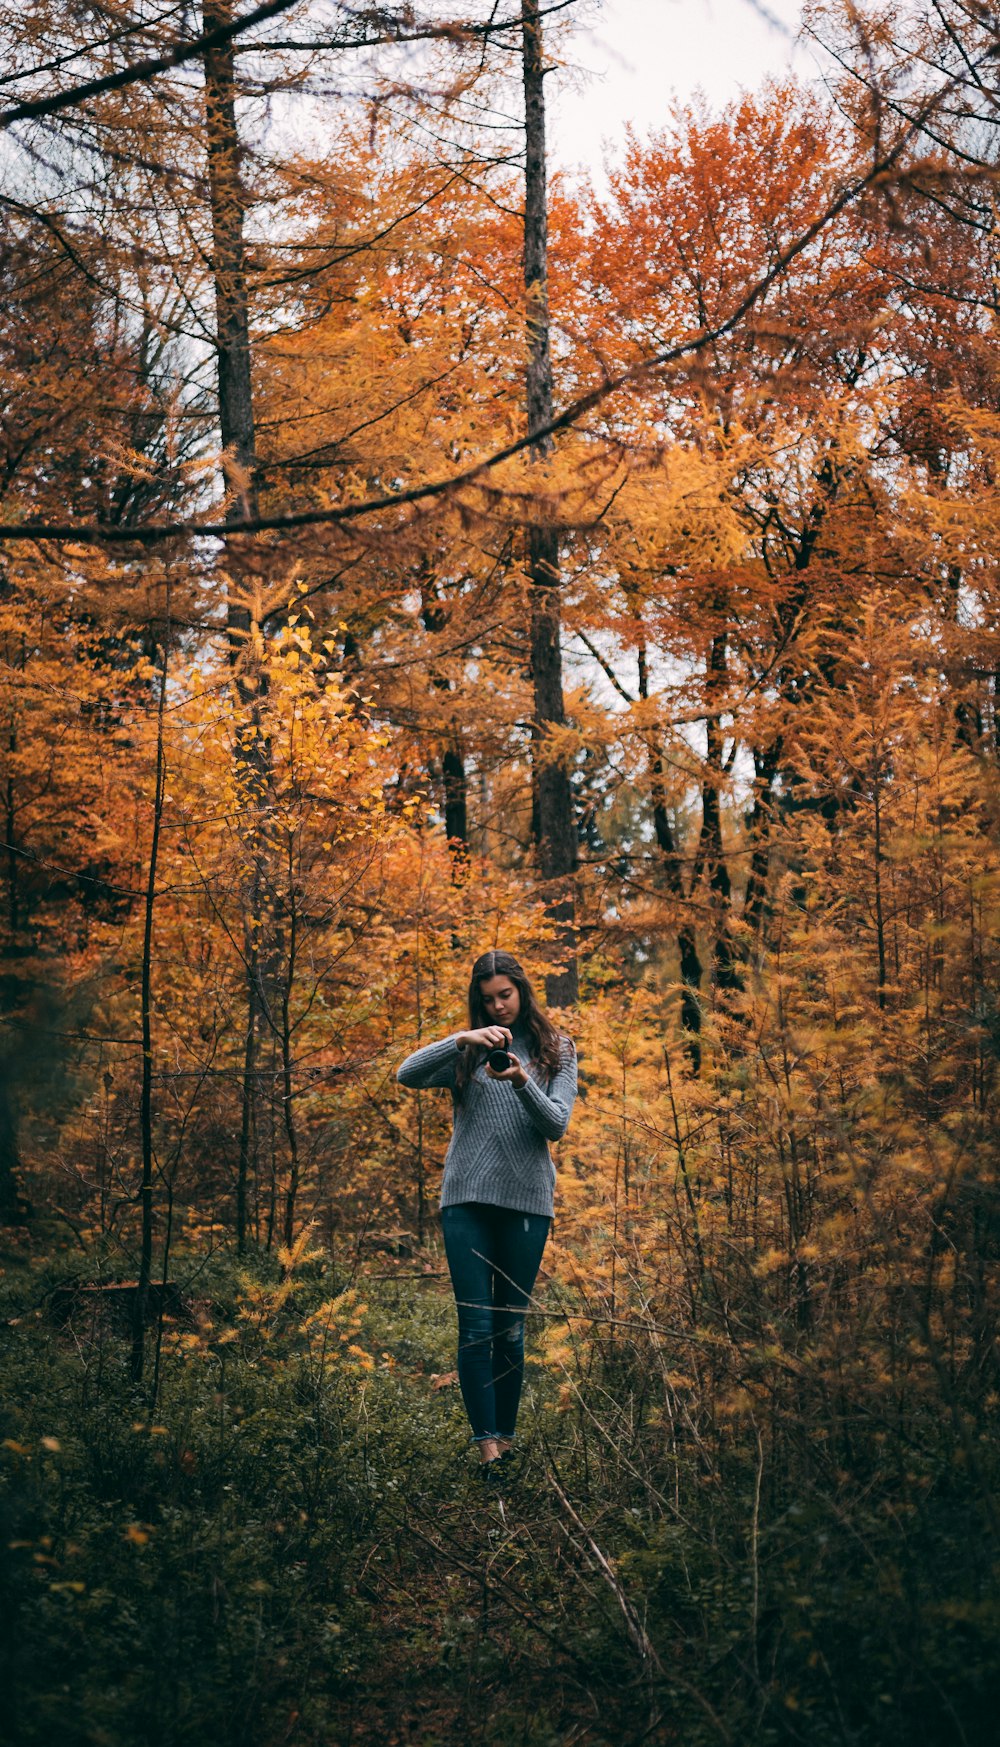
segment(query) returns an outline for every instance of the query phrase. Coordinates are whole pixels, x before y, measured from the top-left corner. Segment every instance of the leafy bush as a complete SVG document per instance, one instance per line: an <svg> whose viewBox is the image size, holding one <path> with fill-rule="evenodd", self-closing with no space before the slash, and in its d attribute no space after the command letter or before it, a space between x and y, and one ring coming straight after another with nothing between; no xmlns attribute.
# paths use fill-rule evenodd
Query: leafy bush
<svg viewBox="0 0 1000 1747"><path fill-rule="evenodd" d="M329 1298L327 1275L300 1255L287 1269L213 1262L211 1301L200 1299L192 1326L168 1328L155 1415L129 1382L125 1339L107 1331L86 1343L37 1314L44 1270L23 1269L8 1286L2 1467L4 1682L11 1743L119 1747L402 1739L558 1743L575 1730L609 1742L658 1740L910 1744L980 1739L1000 1695L995 1567L976 1477L953 1463L949 1440L927 1425L917 1471L873 1461L865 1483L791 1457L784 1431L735 1419L712 1465L696 1441L673 1454L654 1404L628 1408L628 1358L603 1339L568 1389L559 1365L529 1359L523 1474L505 1497L483 1491L451 1372L451 1304L437 1280L363 1281Z"/></svg>

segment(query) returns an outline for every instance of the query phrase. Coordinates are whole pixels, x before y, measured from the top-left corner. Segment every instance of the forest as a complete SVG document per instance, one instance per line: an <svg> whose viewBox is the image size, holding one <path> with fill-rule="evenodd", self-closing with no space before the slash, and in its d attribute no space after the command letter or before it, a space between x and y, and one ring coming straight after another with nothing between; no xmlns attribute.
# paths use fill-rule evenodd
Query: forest
<svg viewBox="0 0 1000 1747"><path fill-rule="evenodd" d="M661 126L620 139L601 179L552 170L550 108L595 0L0 0L0 863L0 1737L12 1747L640 1747L987 1747L1000 1709L1000 1197L997 1138L1000 1037L1000 423L997 10L983 0L810 0L801 25L817 70L717 103L664 99ZM450 1100L396 1084L402 1058L465 1025L470 964L491 948L516 953L579 1054L579 1097L557 1157L556 1219L531 1304L517 1478L486 1493L467 1444L437 1209ZM676 29L710 32L689 0Z"/></svg>

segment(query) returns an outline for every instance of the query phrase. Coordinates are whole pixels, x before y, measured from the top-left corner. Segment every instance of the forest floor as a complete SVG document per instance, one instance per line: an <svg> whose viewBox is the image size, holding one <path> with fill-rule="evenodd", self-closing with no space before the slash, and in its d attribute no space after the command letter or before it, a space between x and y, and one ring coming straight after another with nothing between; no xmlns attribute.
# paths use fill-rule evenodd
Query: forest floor
<svg viewBox="0 0 1000 1747"><path fill-rule="evenodd" d="M436 1256L378 1265L348 1284L308 1260L284 1280L271 1257L240 1268L223 1255L179 1258L187 1311L165 1330L156 1407L149 1405L150 1349L141 1388L130 1381L128 1332L91 1306L58 1321L51 1290L74 1273L71 1252L36 1261L20 1238L5 1246L0 1351L5 1380L0 1442L0 1604L6 1737L13 1747L238 1747L479 1744L800 1743L956 1742L978 1747L996 1689L996 1602L981 1585L919 1649L924 1687L914 1673L898 1561L859 1547L856 1515L831 1549L831 1515L803 1498L784 1497L768 1526L756 1521L754 1463L725 1501L699 1461L669 1462L628 1358L589 1351L569 1383L536 1355L529 1358L517 1470L500 1491L483 1485L454 1379L453 1306ZM956 1708L951 1657L958 1651L967 1690ZM947 1543L937 1564L950 1570L961 1555Z"/></svg>

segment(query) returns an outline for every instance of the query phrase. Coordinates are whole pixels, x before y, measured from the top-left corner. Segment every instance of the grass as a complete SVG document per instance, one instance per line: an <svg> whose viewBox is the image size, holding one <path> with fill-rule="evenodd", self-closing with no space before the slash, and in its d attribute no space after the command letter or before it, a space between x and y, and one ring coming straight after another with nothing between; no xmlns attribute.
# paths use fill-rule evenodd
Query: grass
<svg viewBox="0 0 1000 1747"><path fill-rule="evenodd" d="M891 1744L979 1742L998 1695L996 1574L987 1549L968 1550L968 1503L962 1475L936 1475L925 1522L901 1534L882 1495L847 1505L800 1486L793 1471L770 1480L757 1536L750 1535L756 1464L749 1448L731 1450L723 1488L692 1451L681 1475L667 1463L655 1412L634 1412L632 1372L604 1353L584 1391L570 1390L536 1358L528 1365L521 1478L502 1495L484 1491L453 1382L453 1313L445 1281L428 1276L358 1281L345 1297L320 1261L302 1262L284 1284L269 1257L241 1270L225 1255L198 1261L192 1321L169 1329L155 1413L128 1380L126 1338L112 1327L58 1327L46 1313L48 1289L68 1272L65 1256L44 1264L8 1257L0 1351L5 1377L0 1474L2 1690L10 1747L275 1747L279 1744L489 1744L775 1742Z"/></svg>

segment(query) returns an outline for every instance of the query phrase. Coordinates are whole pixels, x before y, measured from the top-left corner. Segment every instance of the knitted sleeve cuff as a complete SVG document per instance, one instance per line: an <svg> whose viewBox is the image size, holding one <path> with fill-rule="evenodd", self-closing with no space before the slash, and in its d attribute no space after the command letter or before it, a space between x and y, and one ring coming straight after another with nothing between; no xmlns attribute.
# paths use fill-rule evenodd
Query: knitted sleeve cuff
<svg viewBox="0 0 1000 1747"><path fill-rule="evenodd" d="M571 1052L550 1085L548 1093L544 1092L530 1076L524 1086L514 1088L515 1092L537 1129L546 1139L555 1141L562 1137L568 1125L576 1093L577 1071L575 1050L570 1046Z"/></svg>

